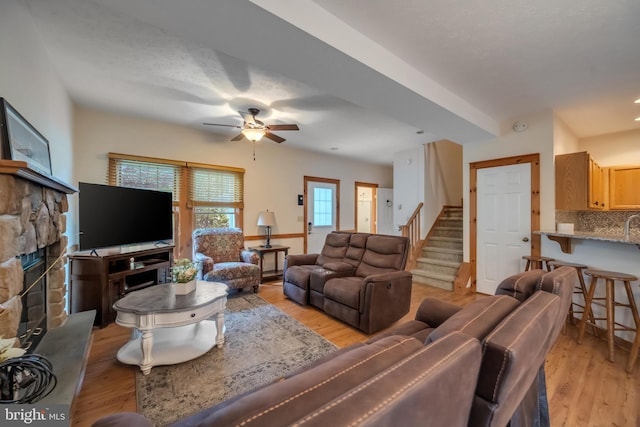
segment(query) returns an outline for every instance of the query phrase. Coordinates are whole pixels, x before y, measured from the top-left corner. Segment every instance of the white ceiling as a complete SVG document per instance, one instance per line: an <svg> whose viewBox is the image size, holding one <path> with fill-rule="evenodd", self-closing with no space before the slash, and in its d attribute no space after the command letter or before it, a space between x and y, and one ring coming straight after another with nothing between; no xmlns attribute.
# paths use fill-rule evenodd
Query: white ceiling
<svg viewBox="0 0 640 427"><path fill-rule="evenodd" d="M525 115L553 109L579 138L640 128L640 105L632 102L640 96L640 2L636 0L493 0L482 2L447 0L314 0L91 0L26 0L43 42L73 100L81 105L187 125L212 133L213 139L226 143L238 130L203 126L202 122L242 124L237 111L256 106L264 111L259 115L266 123L298 123L300 132L276 132L291 146L390 164L394 152L442 138L466 144L497 136L501 127Z"/></svg>

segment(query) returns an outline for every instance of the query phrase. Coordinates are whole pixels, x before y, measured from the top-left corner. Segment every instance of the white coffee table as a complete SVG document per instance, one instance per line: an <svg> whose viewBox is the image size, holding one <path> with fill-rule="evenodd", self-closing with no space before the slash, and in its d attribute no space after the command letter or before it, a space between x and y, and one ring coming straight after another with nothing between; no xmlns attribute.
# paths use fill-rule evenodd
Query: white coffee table
<svg viewBox="0 0 640 427"><path fill-rule="evenodd" d="M144 375L148 374L153 366L177 364L199 357L207 352L216 344L220 349L224 342L224 312L227 298L227 286L221 283L198 281L195 291L185 295L176 295L172 284L162 284L132 292L114 303L113 307L117 312L116 323L122 326L133 328L132 339L117 352L117 359L122 363L138 365ZM215 315L215 321L209 319Z"/></svg>

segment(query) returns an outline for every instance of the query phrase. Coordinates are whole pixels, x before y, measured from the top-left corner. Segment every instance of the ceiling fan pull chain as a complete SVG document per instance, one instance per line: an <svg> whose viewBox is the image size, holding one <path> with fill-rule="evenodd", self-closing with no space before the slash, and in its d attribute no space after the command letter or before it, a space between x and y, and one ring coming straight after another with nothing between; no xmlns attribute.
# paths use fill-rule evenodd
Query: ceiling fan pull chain
<svg viewBox="0 0 640 427"><path fill-rule="evenodd" d="M253 145L253 158L254 162L256 160L255 151L255 144L256 146L255 142L251 145Z"/></svg>

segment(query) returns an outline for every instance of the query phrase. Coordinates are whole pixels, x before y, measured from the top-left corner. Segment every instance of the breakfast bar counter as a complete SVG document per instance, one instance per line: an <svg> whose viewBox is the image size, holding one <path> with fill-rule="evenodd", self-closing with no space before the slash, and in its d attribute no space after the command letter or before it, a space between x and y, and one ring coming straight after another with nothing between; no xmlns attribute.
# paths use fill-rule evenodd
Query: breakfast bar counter
<svg viewBox="0 0 640 427"><path fill-rule="evenodd" d="M572 233L565 233L554 231L535 231L534 234L546 235L548 239L558 242L563 253L572 253L571 242L574 239L591 240L627 244L636 245L640 250L640 237L637 235L633 235L628 239L626 239L623 233L605 233L576 231Z"/></svg>

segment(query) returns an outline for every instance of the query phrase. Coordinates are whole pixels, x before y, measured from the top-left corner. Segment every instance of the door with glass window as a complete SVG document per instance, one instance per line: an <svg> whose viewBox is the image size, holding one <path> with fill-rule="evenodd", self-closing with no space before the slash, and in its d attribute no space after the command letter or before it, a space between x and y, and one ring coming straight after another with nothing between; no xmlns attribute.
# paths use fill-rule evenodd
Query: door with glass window
<svg viewBox="0 0 640 427"><path fill-rule="evenodd" d="M324 245L326 235L331 232L339 229L339 214L338 210L339 188L339 180L321 178L305 177L305 253L319 253Z"/></svg>

